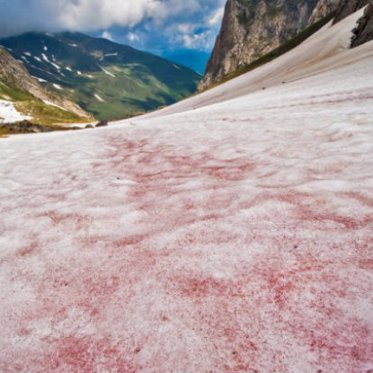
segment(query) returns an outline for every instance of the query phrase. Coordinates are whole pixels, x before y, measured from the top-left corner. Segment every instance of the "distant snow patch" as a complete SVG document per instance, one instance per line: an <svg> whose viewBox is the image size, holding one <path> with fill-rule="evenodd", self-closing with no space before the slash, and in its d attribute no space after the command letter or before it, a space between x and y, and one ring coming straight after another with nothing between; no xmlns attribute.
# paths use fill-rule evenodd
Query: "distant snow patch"
<svg viewBox="0 0 373 373"><path fill-rule="evenodd" d="M29 57L31 57L32 56L30 52L24 52L24 56L25 55Z"/></svg>
<svg viewBox="0 0 373 373"><path fill-rule="evenodd" d="M65 69L71 72L73 72L73 71L70 67L66 67Z"/></svg>
<svg viewBox="0 0 373 373"><path fill-rule="evenodd" d="M115 75L105 69L101 67L102 71L109 76L110 76L114 78L117 77Z"/></svg>
<svg viewBox="0 0 373 373"><path fill-rule="evenodd" d="M65 111L67 110L61 106L58 105L50 101L46 100L43 101L43 102L48 105L51 106L53 106Z"/></svg>
<svg viewBox="0 0 373 373"><path fill-rule="evenodd" d="M104 54L104 57L118 56L118 52L114 53Z"/></svg>
<svg viewBox="0 0 373 373"><path fill-rule="evenodd" d="M44 46L43 50L44 48L44 51L48 51L48 50L47 46Z"/></svg>
<svg viewBox="0 0 373 373"><path fill-rule="evenodd" d="M58 70L61 70L61 67L55 63L49 60L49 59L43 52L42 55L43 60L49 63Z"/></svg>
<svg viewBox="0 0 373 373"><path fill-rule="evenodd" d="M97 100L101 102L105 102L105 100L97 94L94 95Z"/></svg>
<svg viewBox="0 0 373 373"><path fill-rule="evenodd" d="M40 82L45 83L48 81L46 80L32 75L32 77Z"/></svg>
<svg viewBox="0 0 373 373"><path fill-rule="evenodd" d="M55 63L51 62L50 62L52 66L54 66L58 71L59 69L60 71L61 67Z"/></svg>
<svg viewBox="0 0 373 373"><path fill-rule="evenodd" d="M32 57L37 61L41 63L42 61L39 57L35 56Z"/></svg>
<svg viewBox="0 0 373 373"><path fill-rule="evenodd" d="M63 88L59 85L54 83L53 86L55 89L59 90L63 90Z"/></svg>

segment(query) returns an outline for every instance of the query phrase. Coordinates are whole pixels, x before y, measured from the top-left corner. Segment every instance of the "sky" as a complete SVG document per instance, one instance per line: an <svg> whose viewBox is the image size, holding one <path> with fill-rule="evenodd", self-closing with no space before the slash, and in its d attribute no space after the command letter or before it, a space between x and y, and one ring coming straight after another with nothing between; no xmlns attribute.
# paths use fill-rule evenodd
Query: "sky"
<svg viewBox="0 0 373 373"><path fill-rule="evenodd" d="M191 49L208 52L212 50L221 22L225 0L0 0L0 37L8 36L30 31L58 32L67 30L85 32L92 35L101 36L123 44L127 44L137 48L161 54L175 50Z"/></svg>

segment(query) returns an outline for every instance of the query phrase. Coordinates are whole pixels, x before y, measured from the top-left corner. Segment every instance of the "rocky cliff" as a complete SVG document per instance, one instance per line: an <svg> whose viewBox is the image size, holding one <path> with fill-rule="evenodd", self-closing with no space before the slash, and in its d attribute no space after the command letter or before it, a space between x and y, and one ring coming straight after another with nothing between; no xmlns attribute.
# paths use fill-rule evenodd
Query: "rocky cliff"
<svg viewBox="0 0 373 373"><path fill-rule="evenodd" d="M340 0L320 0L313 11L313 12L308 22L308 25L311 25L330 14L336 11L340 3Z"/></svg>
<svg viewBox="0 0 373 373"><path fill-rule="evenodd" d="M337 10L336 15L334 19L334 23L337 23L348 16L353 13L372 2L372 0L340 0L340 3Z"/></svg>
<svg viewBox="0 0 373 373"><path fill-rule="evenodd" d="M354 31L354 36L352 40L352 47L356 47L365 43L373 40L373 4L370 4L366 9L364 15L359 21L358 25Z"/></svg>
<svg viewBox="0 0 373 373"><path fill-rule="evenodd" d="M224 76L254 61L293 38L306 28L336 10L340 0L301 0L297 1L277 0L228 0L226 6L222 27L206 71L206 75L200 85L200 89L204 89L218 81Z"/></svg>

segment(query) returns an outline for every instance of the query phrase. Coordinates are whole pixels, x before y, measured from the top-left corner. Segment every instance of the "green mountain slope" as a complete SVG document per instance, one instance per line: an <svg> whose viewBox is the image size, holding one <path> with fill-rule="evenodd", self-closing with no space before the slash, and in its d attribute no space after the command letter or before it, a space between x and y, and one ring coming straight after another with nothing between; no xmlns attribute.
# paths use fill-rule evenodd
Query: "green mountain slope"
<svg viewBox="0 0 373 373"><path fill-rule="evenodd" d="M75 102L86 111L92 114L98 119L107 119L112 120L131 116L173 103L194 93L201 77L194 71L156 56L122 45L103 39L99 39L78 33L64 33L56 34L28 33L23 35L0 40L0 44L8 48L14 57L22 61L30 74L38 78L43 85Z"/></svg>
<svg viewBox="0 0 373 373"><path fill-rule="evenodd" d="M12 105L21 116L29 118L30 122L43 126L47 126L59 124L83 123L92 121L92 118L78 106L56 94L51 93L40 85L37 80L30 76L24 66L10 55L8 51L0 47L0 99L4 104L8 103ZM0 110L1 133L4 134L4 126L7 121L7 116L3 117Z"/></svg>

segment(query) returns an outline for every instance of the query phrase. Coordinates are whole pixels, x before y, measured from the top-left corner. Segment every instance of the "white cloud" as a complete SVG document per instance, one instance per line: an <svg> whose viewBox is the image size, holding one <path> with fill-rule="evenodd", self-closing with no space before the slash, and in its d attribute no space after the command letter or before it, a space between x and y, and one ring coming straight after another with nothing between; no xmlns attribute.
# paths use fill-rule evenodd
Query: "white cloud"
<svg viewBox="0 0 373 373"><path fill-rule="evenodd" d="M33 30L42 31L72 30L79 31L89 31L101 29L107 29L113 26L133 27L146 19L162 22L169 17L196 12L201 8L201 4L207 0L89 0L0 0L0 30L2 35Z"/></svg>
<svg viewBox="0 0 373 373"><path fill-rule="evenodd" d="M227 0L0 0L0 37L31 31L57 32L64 31L98 32L104 38L118 40L123 37L119 35L121 27L124 31L124 39L136 46L146 49L162 48L166 45L171 48L177 48L182 45L195 48L211 49L216 35L223 10L222 4Z"/></svg>
<svg viewBox="0 0 373 373"><path fill-rule="evenodd" d="M215 25L220 24L224 15L224 7L219 7L221 8L218 8L208 20L208 24L211 25Z"/></svg>
<svg viewBox="0 0 373 373"><path fill-rule="evenodd" d="M132 42L139 41L139 36L136 34L132 32L129 32L127 35L127 39Z"/></svg>
<svg viewBox="0 0 373 373"><path fill-rule="evenodd" d="M111 41L113 41L113 37L111 33L110 32L106 30L106 31L103 32L101 36L103 37L101 38L107 39Z"/></svg>

